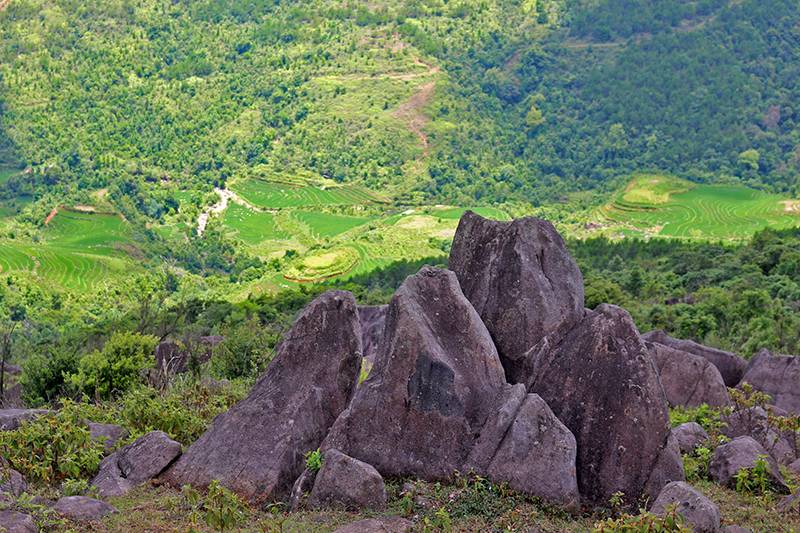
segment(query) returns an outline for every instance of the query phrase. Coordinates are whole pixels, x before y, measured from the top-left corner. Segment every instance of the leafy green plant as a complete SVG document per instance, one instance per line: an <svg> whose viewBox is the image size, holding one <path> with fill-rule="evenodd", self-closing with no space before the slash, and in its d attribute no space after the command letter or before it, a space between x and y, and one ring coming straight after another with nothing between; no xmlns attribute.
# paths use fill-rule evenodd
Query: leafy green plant
<svg viewBox="0 0 800 533"><path fill-rule="evenodd" d="M317 450L310 451L305 454L306 466L310 471L317 472L321 469L323 461L323 456L319 449L315 449Z"/></svg>
<svg viewBox="0 0 800 533"><path fill-rule="evenodd" d="M671 532L688 533L692 530L683 525L683 519L674 507L669 509L663 516L659 516L646 512L642 512L638 515L633 515L625 514L618 518L614 519L610 519L594 524L593 533L660 533Z"/></svg>
<svg viewBox="0 0 800 533"><path fill-rule="evenodd" d="M153 352L157 342L156 337L124 332L115 332L106 343L102 351L97 350L83 356L78 363L78 372L70 375L69 380L72 386L96 399L106 399L123 393L143 381L142 372L153 365Z"/></svg>
<svg viewBox="0 0 800 533"><path fill-rule="evenodd" d="M97 491L92 487L87 479L67 479L62 484L61 488L64 496L72 496L92 494Z"/></svg>
<svg viewBox="0 0 800 533"><path fill-rule="evenodd" d="M190 485L181 486L182 507L188 512L189 519L193 527L197 525L201 516L207 525L217 531L222 532L232 529L246 518L246 507L237 495L224 487L216 480L212 480L208 487L205 497Z"/></svg>
<svg viewBox="0 0 800 533"><path fill-rule="evenodd" d="M695 422L704 428L707 432L712 433L718 432L722 425L721 416L721 411L706 404L702 404L697 407L683 407L679 406L670 410L670 424L674 427L690 422Z"/></svg>
<svg viewBox="0 0 800 533"><path fill-rule="evenodd" d="M441 507L431 516L424 517L422 521L423 530L425 533L434 532L450 532L453 528L451 516L445 508Z"/></svg>
<svg viewBox="0 0 800 533"><path fill-rule="evenodd" d="M757 459L754 465L750 468L744 468L739 470L735 476L735 491L742 493L749 493L761 495L767 494L771 492L771 478L766 455L760 455Z"/></svg>
<svg viewBox="0 0 800 533"><path fill-rule="evenodd" d="M88 428L83 418L80 406L69 400L63 400L59 410L22 422L16 431L0 432L0 450L12 467L20 472L27 480L47 484L54 484L63 480L88 477L96 471L103 454L103 445L92 439Z"/></svg>

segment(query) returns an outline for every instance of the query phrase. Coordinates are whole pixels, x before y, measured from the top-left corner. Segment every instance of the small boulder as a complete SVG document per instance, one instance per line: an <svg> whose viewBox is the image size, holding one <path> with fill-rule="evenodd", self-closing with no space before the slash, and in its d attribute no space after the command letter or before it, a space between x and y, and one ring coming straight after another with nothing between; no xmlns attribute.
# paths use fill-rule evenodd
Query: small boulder
<svg viewBox="0 0 800 533"><path fill-rule="evenodd" d="M101 497L119 496L126 493L133 487L156 477L168 467L181 453L181 445L167 436L164 432L155 431L145 435L103 460L98 473L92 481Z"/></svg>
<svg viewBox="0 0 800 533"><path fill-rule="evenodd" d="M780 499L776 507L778 511L785 514L792 513L800 513L800 492L796 492L798 493L791 494Z"/></svg>
<svg viewBox="0 0 800 533"><path fill-rule="evenodd" d="M318 473L309 498L309 505L313 508L342 508L350 510L370 509L379 510L386 508L387 496L383 479L373 466L348 456L334 449L329 449L324 453L322 465Z"/></svg>
<svg viewBox="0 0 800 533"><path fill-rule="evenodd" d="M568 251L562 238L549 222L531 217L505 222L488 220L468 210L461 218L454 239L449 260L449 268L455 272L464 294L481 317L493 338L510 383L527 383L530 370L526 357L528 350L547 335L565 333L581 320L584 314L584 287L581 272Z"/></svg>
<svg viewBox="0 0 800 533"><path fill-rule="evenodd" d="M787 466L788 470L793 474L797 476L800 476L800 459L798 459Z"/></svg>
<svg viewBox="0 0 800 533"><path fill-rule="evenodd" d="M709 466L709 474L712 479L724 486L733 487L736 482L735 476L740 470L753 468L759 459L763 458L767 464L767 468L773 489L777 492L787 494L789 490L784 481L776 462L759 443L749 436L742 436L720 446L716 449Z"/></svg>
<svg viewBox="0 0 800 533"><path fill-rule="evenodd" d="M671 431L678 443L681 453L687 454L691 453L699 446L709 439L709 435L697 422L687 422L676 427Z"/></svg>
<svg viewBox="0 0 800 533"><path fill-rule="evenodd" d="M727 387L735 387L742 379L747 363L744 359L735 354L714 348L705 346L690 340L684 340L673 338L661 330L655 330L642 335L643 339L650 342L657 343L682 351L702 357L709 361L717 368Z"/></svg>
<svg viewBox="0 0 800 533"><path fill-rule="evenodd" d="M128 431L122 427L115 424L108 424L89 422L88 425L92 439L103 443L104 445L105 452L108 453L114 450L116 443L128 436Z"/></svg>
<svg viewBox="0 0 800 533"><path fill-rule="evenodd" d="M677 513L684 518L686 525L691 526L693 533L718 533L720 526L720 513L718 507L711 500L691 486L684 482L675 481L668 484L664 487L651 507L651 513L662 517L666 512L668 507L675 506Z"/></svg>
<svg viewBox="0 0 800 533"><path fill-rule="evenodd" d="M114 507L102 501L83 496L67 496L59 499L53 507L56 512L72 520L81 521L93 521L98 520L117 511Z"/></svg>
<svg viewBox="0 0 800 533"><path fill-rule="evenodd" d="M665 392L668 403L672 406L696 407L704 403L716 407L726 406L730 404L730 400L726 386L717 368L704 358L690 353L675 349L659 343L645 342L650 354L659 372L660 380Z"/></svg>
<svg viewBox="0 0 800 533"><path fill-rule="evenodd" d="M337 528L333 533L410 533L413 528L413 523L400 517L382 517L360 520Z"/></svg>
<svg viewBox="0 0 800 533"><path fill-rule="evenodd" d="M605 505L616 491L624 493L626 501L632 504L649 491L659 492L662 487L650 481L655 465L660 464L659 478L664 482L677 479L665 479L666 472L680 470L679 464L668 466L663 462L670 460L671 454L662 455L670 433L667 402L654 364L629 314L619 307L603 304L589 314L562 339L552 342L547 338L532 350L534 365L529 391L540 395L556 415L573 433L577 441L577 460L578 482L582 499L593 505Z"/></svg>
<svg viewBox="0 0 800 533"><path fill-rule="evenodd" d="M761 350L750 362L741 381L748 383L758 390L770 395L772 404L794 415L800 415L800 358L795 356L779 355L773 355L767 350Z"/></svg>
<svg viewBox="0 0 800 533"><path fill-rule="evenodd" d="M685 474L683 460L678 442L675 436L670 432L665 445L652 469L644 490L646 497L651 500L657 497L664 486L673 481L685 480Z"/></svg>
<svg viewBox="0 0 800 533"><path fill-rule="evenodd" d="M358 306L358 311L362 334L363 357L374 363L383 335L388 305L381 305L377 306Z"/></svg>
<svg viewBox="0 0 800 533"><path fill-rule="evenodd" d="M316 479L317 471L306 468L293 485L288 501L288 507L290 512L294 512L300 508L307 493L311 491L314 485Z"/></svg>
<svg viewBox="0 0 800 533"><path fill-rule="evenodd" d="M22 475L18 472L10 467L6 461L0 456L0 494L7 494L14 497L18 497L27 490L27 484Z"/></svg>
<svg viewBox="0 0 800 533"><path fill-rule="evenodd" d="M361 359L361 333L355 300L352 294L344 291L329 291L318 297L303 310L283 339L271 364L246 398L215 419L210 427L163 476L165 481L175 486L186 484L205 488L213 479L254 503L288 499L293 484L305 467L304 454L319 447L333 422L347 406L356 387Z"/></svg>
<svg viewBox="0 0 800 533"><path fill-rule="evenodd" d="M20 366L6 362L4 366L4 369L6 374L16 376L21 374L22 373L22 369Z"/></svg>
<svg viewBox="0 0 800 533"><path fill-rule="evenodd" d="M15 511L8 509L0 510L0 531L4 531L8 533L38 533L39 529L32 516L24 513Z"/></svg>
<svg viewBox="0 0 800 533"><path fill-rule="evenodd" d="M730 414L722 417L723 426L721 430L724 435L731 439L742 436L749 436L756 440L778 463L786 465L797 459L796 450L794 444L794 435L789 432L784 433L777 430L769 421L767 412L761 407L755 406L745 409L737 409Z"/></svg>
<svg viewBox="0 0 800 533"><path fill-rule="evenodd" d="M12 408L10 409L0 409L0 431L8 431L17 429L19 426L21 421L50 413L50 411L45 409L18 409Z"/></svg>

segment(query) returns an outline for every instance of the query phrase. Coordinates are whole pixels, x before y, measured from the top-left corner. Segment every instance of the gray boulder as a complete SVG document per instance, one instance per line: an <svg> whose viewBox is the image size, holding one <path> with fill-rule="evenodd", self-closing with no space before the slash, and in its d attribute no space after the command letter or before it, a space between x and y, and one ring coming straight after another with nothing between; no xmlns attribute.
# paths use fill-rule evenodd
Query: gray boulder
<svg viewBox="0 0 800 533"><path fill-rule="evenodd" d="M396 293L387 312L385 337L370 376L359 388L349 408L339 417L322 446L322 450L335 449L372 465L384 476L410 476L430 480L449 479L457 472L472 470L558 504L569 505L577 502L574 439L539 397L526 394L524 385L511 386L506 383L502 366L491 338L480 318L461 291L455 275L449 271L425 267L417 274L408 278Z"/></svg>
<svg viewBox="0 0 800 533"><path fill-rule="evenodd" d="M352 510L368 509L381 510L385 508L387 501L387 496L383 479L374 467L368 464L348 456L335 449L329 449L324 453L322 466L318 473L309 498L309 505L313 508L342 508Z"/></svg>
<svg viewBox="0 0 800 533"><path fill-rule="evenodd" d="M563 334L574 326L584 316L584 291L582 274L567 249L563 240L550 222L530 217L507 222L491 221L468 210L461 218L455 235L449 260L449 268L455 272L464 294L481 317L493 338L510 383L527 383L530 371L526 355L529 349L549 334Z"/></svg>
<svg viewBox="0 0 800 533"><path fill-rule="evenodd" d="M784 355L773 355L767 350L762 350L751 360L741 381L751 384L754 388L770 395L774 405L794 415L800 415L800 357Z"/></svg>
<svg viewBox="0 0 800 533"><path fill-rule="evenodd" d="M0 494L5 494L17 497L27 490L27 484L22 475L18 472L9 466L9 465L4 458L0 457Z"/></svg>
<svg viewBox="0 0 800 533"><path fill-rule="evenodd" d="M39 529L32 516L24 513L15 511L8 509L0 510L0 531L4 531L8 533L38 533Z"/></svg>
<svg viewBox="0 0 800 533"><path fill-rule="evenodd" d="M215 479L254 503L287 499L294 482L304 469L304 454L319 447L330 427L349 402L356 385L361 361L361 334L356 305L351 293L340 291L330 291L318 297L306 307L282 341L271 364L246 398L215 419L210 428L181 457L163 477L168 483L178 486L186 483L203 488Z"/></svg>
<svg viewBox="0 0 800 533"><path fill-rule="evenodd" d="M374 363L383 335L388 305L380 305L378 306L358 306L358 311L362 334L363 357Z"/></svg>
<svg viewBox="0 0 800 533"><path fill-rule="evenodd" d="M726 386L717 368L704 358L690 353L675 349L659 343L645 342L650 354L659 372L660 380L665 392L668 403L672 406L696 407L704 403L716 407L726 406L730 404L730 400Z"/></svg>
<svg viewBox="0 0 800 533"><path fill-rule="evenodd" d="M677 513L683 517L686 525L691 526L693 533L718 533L720 529L720 513L718 507L709 499L691 486L683 482L672 482L664 487L651 507L651 513L662 517L666 512L668 507L675 506Z"/></svg>
<svg viewBox="0 0 800 533"><path fill-rule="evenodd" d="M788 470L793 474L797 476L800 476L800 459L798 459L793 462L787 466Z"/></svg>
<svg viewBox="0 0 800 533"><path fill-rule="evenodd" d="M740 470L754 467L759 459L763 457L767 464L768 471L774 491L788 495L789 490L783 479L776 462L759 443L749 436L742 436L720 446L716 449L709 466L709 474L712 479L724 486L733 487L736 481L735 476Z"/></svg>
<svg viewBox="0 0 800 533"><path fill-rule="evenodd" d="M589 314L562 339L554 341L546 338L531 350L534 363L529 389L542 397L561 421L571 430L577 441L577 471L581 497L592 505L606 505L613 493L622 492L631 505L648 492L660 490L657 481L649 481L658 462L660 482L680 480L667 478L667 473L683 471L679 464L668 465L664 462L677 460L670 451L662 455L669 438L668 407L656 368L629 314L619 307L603 304Z"/></svg>
<svg viewBox="0 0 800 533"><path fill-rule="evenodd" d="M690 340L675 339L661 330L655 330L642 335L643 339L650 342L657 343L682 351L702 357L709 361L717 368L727 387L734 387L740 382L744 373L747 363L744 359L735 354L714 348L705 346Z"/></svg>
<svg viewBox="0 0 800 533"><path fill-rule="evenodd" d="M672 434L676 439L680 449L681 453L687 454L691 453L699 446L709 439L709 435L697 422L689 422L680 425L672 430Z"/></svg>
<svg viewBox="0 0 800 533"><path fill-rule="evenodd" d="M676 437L670 432L665 445L662 449L655 464L652 468L650 475L644 489L645 496L651 501L656 498L664 486L671 482L678 480L685 480L685 475L684 466L679 444Z"/></svg>
<svg viewBox="0 0 800 533"><path fill-rule="evenodd" d="M333 533L408 533L412 531L413 527L413 523L400 517L382 517L360 520L337 528Z"/></svg>
<svg viewBox="0 0 800 533"><path fill-rule="evenodd" d="M0 431L8 431L17 429L19 426L21 421L31 419L35 417L50 413L50 411L45 409L19 409L11 408L9 409L0 409Z"/></svg>
<svg viewBox="0 0 800 533"><path fill-rule="evenodd" d="M768 414L763 408L756 406L745 409L738 409L729 414L722 417L723 425L721 430L723 434L731 439L742 436L750 436L755 440L780 464L788 464L797 459L797 452L794 441L795 437L791 432L784 433L777 430L769 421Z"/></svg>
<svg viewBox="0 0 800 533"><path fill-rule="evenodd" d="M89 422L88 425L92 439L103 443L106 454L113 451L117 443L128 436L128 431L120 426L113 424L108 424Z"/></svg>
<svg viewBox="0 0 800 533"><path fill-rule="evenodd" d="M102 461L98 473L91 482L97 489L101 497L119 496L125 494L133 487L156 477L168 467L181 453L181 444L171 439L163 432L155 431L143 436Z"/></svg>
<svg viewBox="0 0 800 533"><path fill-rule="evenodd" d="M102 501L83 496L70 496L60 498L53 507L56 512L72 520L81 521L95 521L117 511L114 507Z"/></svg>

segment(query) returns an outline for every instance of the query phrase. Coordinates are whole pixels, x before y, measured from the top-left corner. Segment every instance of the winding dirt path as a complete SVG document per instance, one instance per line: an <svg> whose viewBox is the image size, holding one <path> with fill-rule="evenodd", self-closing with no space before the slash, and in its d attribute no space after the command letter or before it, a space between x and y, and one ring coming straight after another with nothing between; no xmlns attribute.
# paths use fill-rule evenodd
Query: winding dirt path
<svg viewBox="0 0 800 533"><path fill-rule="evenodd" d="M240 196L232 190L228 189L214 188L215 192L220 196L220 200L215 204L211 206L198 216L197 229L198 236L202 236L211 217L221 214L226 210L230 202L238 204L257 212L262 212L267 211L252 204Z"/></svg>

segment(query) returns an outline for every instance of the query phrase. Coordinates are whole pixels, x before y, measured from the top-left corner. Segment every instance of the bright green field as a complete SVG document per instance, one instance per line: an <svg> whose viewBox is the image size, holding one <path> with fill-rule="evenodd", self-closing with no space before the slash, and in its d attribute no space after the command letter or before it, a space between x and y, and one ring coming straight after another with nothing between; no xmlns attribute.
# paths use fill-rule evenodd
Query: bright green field
<svg viewBox="0 0 800 533"><path fill-rule="evenodd" d="M787 210L785 198L741 186L729 185L698 185L672 178L661 181L650 176L644 181L641 176L636 178L613 202L603 208L602 215L612 224L612 230L675 238L733 240L744 239L765 228L788 228L800 224L800 216ZM653 190L648 191L647 185L652 177Z"/></svg>
<svg viewBox="0 0 800 533"><path fill-rule="evenodd" d="M334 187L325 189L312 186L297 186L252 179L237 183L232 187L235 192L250 203L258 207L266 209L297 208L319 206L346 205L363 205L380 201L379 197L364 188L356 186L350 186Z"/></svg>
<svg viewBox="0 0 800 533"><path fill-rule="evenodd" d="M486 218L505 221L512 219L506 212L500 209L491 207L481 207L463 208L455 207L453 208L438 209L431 212L438 218L454 220L459 220L465 211L470 210Z"/></svg>
<svg viewBox="0 0 800 533"><path fill-rule="evenodd" d="M369 222L372 219L368 217L359 217L333 214L321 212L301 211L296 211L294 216L309 227L313 235L319 237L333 237Z"/></svg>
<svg viewBox="0 0 800 533"><path fill-rule="evenodd" d="M284 240L291 236L279 229L272 214L264 212L257 212L231 202L226 210L223 219L223 223L230 228L236 231L237 237L247 244L254 245L269 240Z"/></svg>
<svg viewBox="0 0 800 533"><path fill-rule="evenodd" d="M34 275L44 283L76 290L87 290L127 275L136 270L135 265L120 247L130 243L128 225L115 215L88 214L62 210L43 231L43 240L37 243L8 240L0 241L0 273L14 272Z"/></svg>

